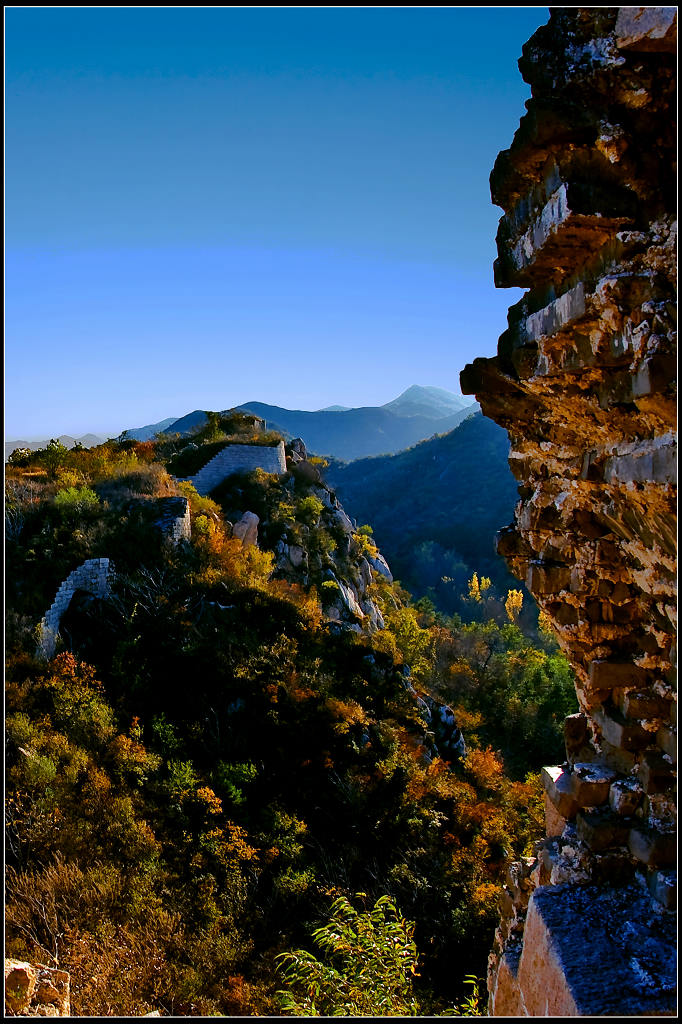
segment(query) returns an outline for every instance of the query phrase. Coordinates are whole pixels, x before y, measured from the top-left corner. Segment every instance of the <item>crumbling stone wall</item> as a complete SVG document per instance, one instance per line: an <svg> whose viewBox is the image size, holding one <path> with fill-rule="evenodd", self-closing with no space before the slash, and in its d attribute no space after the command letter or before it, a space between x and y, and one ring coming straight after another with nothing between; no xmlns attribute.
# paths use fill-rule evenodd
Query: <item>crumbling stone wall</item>
<svg viewBox="0 0 682 1024"><path fill-rule="evenodd" d="M48 660L54 656L61 620L77 590L81 590L103 600L109 596L114 567L107 557L87 560L70 574L60 585L53 603L39 624L38 656ZM161 530L169 544L174 545L191 538L191 521L189 500L184 497L171 497L131 503L142 509L150 507L155 515L155 526Z"/></svg>
<svg viewBox="0 0 682 1024"><path fill-rule="evenodd" d="M547 836L533 857L511 867L489 973L492 1015L636 1015L674 1012L675 783L676 743L676 497L675 86L676 8L558 8L524 47L519 66L533 93L510 148L499 155L491 176L492 200L504 210L497 237L496 284L529 289L510 312L495 359L477 359L461 373L462 392L476 395L484 413L508 429L511 442L510 464L520 486L514 525L501 532L497 548L537 598L574 669L581 712L565 722L566 762L544 769Z"/></svg>
<svg viewBox="0 0 682 1024"><path fill-rule="evenodd" d="M168 497L155 500L154 505L157 514L156 525L162 531L170 545L176 545L183 541L189 541L191 537L191 524L190 505L188 499L184 497Z"/></svg>
<svg viewBox="0 0 682 1024"><path fill-rule="evenodd" d="M238 472L247 472L259 468L266 472L282 475L286 472L286 463L284 442L280 441L276 446L231 444L226 446L193 477L189 478L199 494L206 495L231 474Z"/></svg>
<svg viewBox="0 0 682 1024"><path fill-rule="evenodd" d="M61 583L53 603L39 624L39 637L38 654L48 660L54 655L61 619L77 590L81 590L100 598L106 598L109 593L109 578L113 568L108 558L87 559Z"/></svg>

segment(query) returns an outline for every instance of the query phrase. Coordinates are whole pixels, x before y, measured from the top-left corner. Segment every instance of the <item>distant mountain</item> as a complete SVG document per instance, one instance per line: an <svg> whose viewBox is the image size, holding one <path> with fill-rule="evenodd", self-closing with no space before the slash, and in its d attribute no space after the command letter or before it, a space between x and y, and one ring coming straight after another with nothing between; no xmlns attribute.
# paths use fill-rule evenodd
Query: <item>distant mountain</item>
<svg viewBox="0 0 682 1024"><path fill-rule="evenodd" d="M413 416L418 415L436 419L445 418L466 408L470 408L472 404L470 398L455 394L444 389L430 386L412 385L397 398L381 407L398 415L405 416Z"/></svg>
<svg viewBox="0 0 682 1024"><path fill-rule="evenodd" d="M170 422L165 429L170 434L178 433L182 435L191 433L195 429L203 427L207 421L206 411L202 410L196 410Z"/></svg>
<svg viewBox="0 0 682 1024"><path fill-rule="evenodd" d="M76 443L80 443L84 447L89 448L104 443L106 438L89 433L79 438L75 438L69 435L60 435L58 439L66 448L71 449ZM16 448L24 448L34 451L45 448L51 438L43 440L35 441L12 440L4 442L5 452L5 462Z"/></svg>
<svg viewBox="0 0 682 1024"><path fill-rule="evenodd" d="M266 420L268 427L279 430L289 437L301 436L309 451L321 456L330 456L348 461L374 455L395 453L435 434L449 432L464 419L478 410L478 405L474 403L444 417L434 418L430 415L403 415L384 407L363 407L340 411L323 411L313 412L286 409L257 402L251 402L239 407Z"/></svg>
<svg viewBox="0 0 682 1024"><path fill-rule="evenodd" d="M124 431L126 439L145 441L153 439L156 434L166 431L169 427L177 421L177 417L170 417L157 423L151 424L138 428L131 428Z"/></svg>
<svg viewBox="0 0 682 1024"><path fill-rule="evenodd" d="M332 462L324 476L359 523L371 524L377 542L397 578L417 597L429 592L447 613L457 610L458 595L466 591L466 583L474 571L491 578L500 590L519 586L494 548L495 533L512 521L515 503L518 499L516 484L508 465L509 442L506 431L479 413L464 420L456 429L446 435L426 440L399 454L358 460L345 465Z"/></svg>
<svg viewBox="0 0 682 1024"><path fill-rule="evenodd" d="M465 418L479 410L478 404L440 388L414 385L394 400L381 407L348 408L341 406L332 406L314 412L288 409L254 401L240 406L239 410L251 412L265 420L269 428L279 430L288 438L300 436L311 453L349 461L370 456L398 452L434 435L451 431ZM171 418L143 427L125 431L127 437L145 441L161 431L187 436L206 423L206 411L196 410L180 418Z"/></svg>

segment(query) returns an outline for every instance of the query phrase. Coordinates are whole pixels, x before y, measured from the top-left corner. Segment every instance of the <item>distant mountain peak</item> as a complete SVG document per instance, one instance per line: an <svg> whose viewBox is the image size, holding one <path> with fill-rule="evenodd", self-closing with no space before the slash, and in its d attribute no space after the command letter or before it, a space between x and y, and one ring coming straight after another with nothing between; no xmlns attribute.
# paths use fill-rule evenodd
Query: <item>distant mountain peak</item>
<svg viewBox="0 0 682 1024"><path fill-rule="evenodd" d="M433 386L412 385L396 398L382 407L397 415L404 416L413 416L420 415L435 419L439 419L457 412L472 405L471 399L441 388Z"/></svg>

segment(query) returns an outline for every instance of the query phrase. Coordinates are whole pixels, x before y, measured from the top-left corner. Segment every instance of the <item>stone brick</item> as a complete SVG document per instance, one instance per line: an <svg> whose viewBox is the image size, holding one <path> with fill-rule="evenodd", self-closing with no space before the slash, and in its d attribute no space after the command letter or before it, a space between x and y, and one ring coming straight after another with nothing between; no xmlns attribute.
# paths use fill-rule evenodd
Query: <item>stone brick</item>
<svg viewBox="0 0 682 1024"><path fill-rule="evenodd" d="M674 928L646 890L627 881L636 864L665 869L675 849L666 822L674 816L670 769L648 756L657 748L672 756L673 737L665 705L676 685L669 669L675 630L676 571L675 296L676 287L675 64L676 10L671 8L553 8L549 20L524 47L519 66L533 93L511 146L498 157L490 182L494 201L504 209L497 237L496 284L530 289L511 310L494 359L478 359L461 374L462 391L476 396L484 413L510 432L510 463L520 488L514 524L497 546L514 573L535 591L575 672L578 700L590 724L583 738L581 722L566 726L567 770L545 769L548 831L560 829L561 804L580 804L577 825L565 824L562 835L541 850L533 881L545 880L544 859L551 860L550 885L537 887L530 902L518 975L519 1015L643 1016L675 1011ZM633 809L642 818L622 844L626 818ZM639 772L647 786L616 784L616 771L631 780ZM552 572L552 565L570 569L569 589Z"/></svg>
<svg viewBox="0 0 682 1024"><path fill-rule="evenodd" d="M225 479L234 473L251 471L258 468L271 473L282 475L286 472L286 460L283 440L276 446L228 444L210 460L194 477L190 478L198 493L206 495Z"/></svg>
<svg viewBox="0 0 682 1024"><path fill-rule="evenodd" d="M668 725L662 725L658 730L656 734L656 743L661 750L670 757L675 765L677 761L677 740L676 729Z"/></svg>
<svg viewBox="0 0 682 1024"><path fill-rule="evenodd" d="M38 644L38 655L49 660L54 654L59 626L62 616L68 607L73 596L77 590L82 590L101 598L107 596L109 587L109 574L114 570L108 558L87 560L70 574L60 586L54 601L41 623L41 637Z"/></svg>
<svg viewBox="0 0 682 1024"><path fill-rule="evenodd" d="M567 588L570 582L570 571L567 567L531 564L529 568L526 581L529 589L535 594L552 594L560 592Z"/></svg>
<svg viewBox="0 0 682 1024"><path fill-rule="evenodd" d="M618 11L615 32L615 43L621 49L642 52L667 52L674 54L676 50L677 36L676 31L677 9L673 7L620 7Z"/></svg>
<svg viewBox="0 0 682 1024"><path fill-rule="evenodd" d="M669 702L651 691L638 691L628 690L622 695L621 710L624 716L631 718L644 719L664 718L667 720L669 712Z"/></svg>
<svg viewBox="0 0 682 1024"><path fill-rule="evenodd" d="M592 688L598 690L608 690L618 687L638 686L646 679L647 671L629 662L621 663L602 660L595 660L590 663L589 670L589 681Z"/></svg>
<svg viewBox="0 0 682 1024"><path fill-rule="evenodd" d="M644 792L648 794L666 792L675 788L676 782L676 776L670 763L659 752L647 752L643 755L640 765L639 776Z"/></svg>
<svg viewBox="0 0 682 1024"><path fill-rule="evenodd" d="M622 774L627 775L634 769L638 762L636 754L613 745L602 737L600 744L603 762Z"/></svg>
<svg viewBox="0 0 682 1024"><path fill-rule="evenodd" d="M548 837L553 837L561 835L567 823L567 818L561 815L555 806L547 793L545 793L544 800L545 835Z"/></svg>
<svg viewBox="0 0 682 1024"><path fill-rule="evenodd" d="M566 820L574 817L579 805L574 795L572 776L559 766L542 767L541 777L544 789L547 797L560 816Z"/></svg>
<svg viewBox="0 0 682 1024"><path fill-rule="evenodd" d="M641 803L643 795L643 791L637 780L631 777L624 779L617 779L611 785L609 792L609 805L615 813L626 816L632 815Z"/></svg>
<svg viewBox="0 0 682 1024"><path fill-rule="evenodd" d="M616 708L608 709L603 708L594 711L593 716L599 727L604 738L615 747L619 747L625 750L634 751L639 750L650 744L651 736L638 722L624 717Z"/></svg>
<svg viewBox="0 0 682 1024"><path fill-rule="evenodd" d="M509 918L513 916L514 910L514 901L513 896L508 887L504 886L500 895L499 903L499 907L502 917Z"/></svg>
<svg viewBox="0 0 682 1024"><path fill-rule="evenodd" d="M491 994L491 1014L497 1016L508 1016L512 1017L525 1016L524 1008L517 977L518 963L517 959L510 953L505 952L501 958L496 975L494 988Z"/></svg>
<svg viewBox="0 0 682 1024"><path fill-rule="evenodd" d="M609 807L582 808L578 813L576 819L576 827L578 836L592 851L602 851L618 846L627 845L631 822L614 813Z"/></svg>
<svg viewBox="0 0 682 1024"><path fill-rule="evenodd" d="M636 871L635 863L627 846L621 846L602 851L590 850L589 861L590 881L596 884L601 884L611 886L617 886L630 883L634 880Z"/></svg>
<svg viewBox="0 0 682 1024"><path fill-rule="evenodd" d="M637 884L614 887L599 885L576 886L566 885L541 887L534 892L528 911L523 948L517 976L526 1012L530 1016L626 1016L667 1014L675 1009L675 929L673 921L661 921L651 914L650 898ZM646 966L647 983L643 984L632 966L633 959Z"/></svg>
<svg viewBox="0 0 682 1024"><path fill-rule="evenodd" d="M614 771L605 766L592 763L576 763L570 776L570 792L578 807L589 807L601 805L608 799L610 787L616 776Z"/></svg>
<svg viewBox="0 0 682 1024"><path fill-rule="evenodd" d="M666 867L674 865L676 861L676 833L670 829L663 830L659 829L655 830L643 824L631 829L629 837L629 847L632 854L635 858L650 867Z"/></svg>

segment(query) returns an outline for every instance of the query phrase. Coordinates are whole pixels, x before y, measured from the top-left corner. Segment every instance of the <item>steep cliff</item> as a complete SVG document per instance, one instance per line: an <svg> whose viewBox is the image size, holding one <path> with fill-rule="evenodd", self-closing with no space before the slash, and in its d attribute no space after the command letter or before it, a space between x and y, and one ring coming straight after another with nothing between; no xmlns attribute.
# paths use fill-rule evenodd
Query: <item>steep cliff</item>
<svg viewBox="0 0 682 1024"><path fill-rule="evenodd" d="M671 908L674 902L676 710L675 671L676 587L675 80L676 8L558 8L524 47L519 66L533 93L510 148L499 155L491 176L492 200L504 210L497 235L496 285L529 289L511 310L494 359L477 359L461 373L462 392L475 395L484 413L509 430L510 464L520 486L515 523L500 534L497 548L538 599L575 671L581 713L566 720L566 763L545 770L547 839L534 859L513 869L490 968L491 1012L498 1015L671 1013L674 1003ZM633 887L626 899L612 885Z"/></svg>

